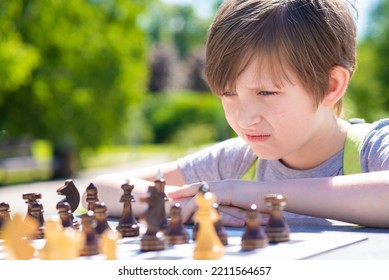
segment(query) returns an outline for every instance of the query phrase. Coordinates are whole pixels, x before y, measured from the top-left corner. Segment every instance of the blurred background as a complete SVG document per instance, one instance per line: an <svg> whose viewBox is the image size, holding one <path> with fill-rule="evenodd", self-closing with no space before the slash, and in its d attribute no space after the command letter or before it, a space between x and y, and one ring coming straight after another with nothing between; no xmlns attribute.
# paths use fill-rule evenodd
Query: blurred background
<svg viewBox="0 0 389 280"><path fill-rule="evenodd" d="M82 170L152 157L164 152L174 157L183 155L192 149L231 137L233 133L226 123L219 101L211 94L203 79L204 49L208 28L215 13L222 0L147 0L0 0L0 184L13 184L21 182L74 177ZM345 118L359 117L369 122L388 116L389 104L389 20L389 0L357 0L355 4L358 9L358 67L349 87L345 103Z"/></svg>

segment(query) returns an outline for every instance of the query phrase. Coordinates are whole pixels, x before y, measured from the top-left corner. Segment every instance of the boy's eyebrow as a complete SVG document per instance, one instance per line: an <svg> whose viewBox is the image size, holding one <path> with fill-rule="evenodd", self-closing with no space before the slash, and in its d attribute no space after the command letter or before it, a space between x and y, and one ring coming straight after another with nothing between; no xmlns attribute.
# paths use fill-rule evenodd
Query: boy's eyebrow
<svg viewBox="0 0 389 280"><path fill-rule="evenodd" d="M280 90L281 88L281 86L273 83L269 84L258 83L254 83L246 86L247 89L250 90L268 89L275 89Z"/></svg>

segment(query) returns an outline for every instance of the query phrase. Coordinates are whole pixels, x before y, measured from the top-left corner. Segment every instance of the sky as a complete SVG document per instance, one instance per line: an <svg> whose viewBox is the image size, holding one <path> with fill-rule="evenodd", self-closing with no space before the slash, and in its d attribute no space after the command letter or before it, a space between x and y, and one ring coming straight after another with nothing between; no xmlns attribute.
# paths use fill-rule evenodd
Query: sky
<svg viewBox="0 0 389 280"><path fill-rule="evenodd" d="M378 0L355 0L357 9L359 15L357 24L358 26L358 33L361 37L363 35L366 29L366 26L369 20L368 15L371 9L375 4ZM193 5L195 9L200 15L203 14L207 15L211 14L211 9L210 4L213 1L205 0L162 0L163 2L170 3L190 5Z"/></svg>

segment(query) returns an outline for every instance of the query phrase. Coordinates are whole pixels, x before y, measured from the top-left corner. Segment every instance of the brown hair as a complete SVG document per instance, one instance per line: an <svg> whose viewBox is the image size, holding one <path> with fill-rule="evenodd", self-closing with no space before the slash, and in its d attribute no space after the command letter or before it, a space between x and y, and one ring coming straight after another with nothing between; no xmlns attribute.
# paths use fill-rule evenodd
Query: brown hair
<svg viewBox="0 0 389 280"><path fill-rule="evenodd" d="M206 53L205 75L210 88L216 95L220 95L227 87L233 87L237 78L251 59L257 57L268 62L274 74L282 73L274 76L278 83L285 77L285 67L293 71L306 89L312 93L312 98L317 106L323 99L328 89L329 75L334 66L341 66L347 69L351 76L355 69L356 45L356 26L352 11L353 5L345 0L225 0L219 9L209 31ZM341 99L335 106L334 110L339 117L342 109Z"/></svg>

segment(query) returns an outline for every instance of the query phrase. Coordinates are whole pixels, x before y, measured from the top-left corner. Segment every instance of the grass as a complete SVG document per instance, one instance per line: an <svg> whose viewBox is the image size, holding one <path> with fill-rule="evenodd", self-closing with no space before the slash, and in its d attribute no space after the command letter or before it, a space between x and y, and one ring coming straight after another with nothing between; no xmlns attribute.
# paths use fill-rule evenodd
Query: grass
<svg viewBox="0 0 389 280"><path fill-rule="evenodd" d="M95 151L87 151L82 154L81 159L83 163L83 169L87 169L111 166L118 164L133 162L138 160L151 159L155 157L163 155L167 155L169 158L174 159L184 155L188 152L188 147L179 147L175 145L143 145L138 147L118 146L102 147Z"/></svg>

